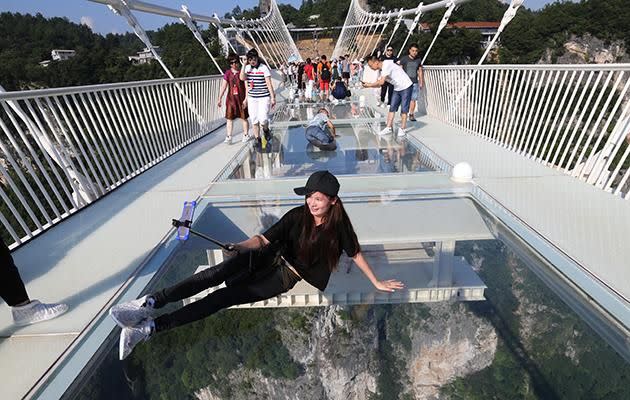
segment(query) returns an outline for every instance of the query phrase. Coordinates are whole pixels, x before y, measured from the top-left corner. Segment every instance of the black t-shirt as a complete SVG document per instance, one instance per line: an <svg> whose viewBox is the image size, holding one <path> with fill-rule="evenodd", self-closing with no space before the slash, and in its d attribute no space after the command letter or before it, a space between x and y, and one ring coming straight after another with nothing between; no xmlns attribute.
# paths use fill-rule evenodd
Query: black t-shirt
<svg viewBox="0 0 630 400"><path fill-rule="evenodd" d="M330 271L325 258L316 256L310 265L305 265L298 260L299 240L302 229L302 217L305 205L290 209L279 221L264 232L263 236L271 242L281 242L282 246L281 253L288 262L295 267L298 273L310 284L324 292L330 277ZM348 257L354 257L360 250L357 245L356 234L349 227L350 223L341 223L336 230L338 237L339 249L330 249L340 256L343 250ZM319 234L323 225L321 225L316 228L316 241L320 239Z"/></svg>

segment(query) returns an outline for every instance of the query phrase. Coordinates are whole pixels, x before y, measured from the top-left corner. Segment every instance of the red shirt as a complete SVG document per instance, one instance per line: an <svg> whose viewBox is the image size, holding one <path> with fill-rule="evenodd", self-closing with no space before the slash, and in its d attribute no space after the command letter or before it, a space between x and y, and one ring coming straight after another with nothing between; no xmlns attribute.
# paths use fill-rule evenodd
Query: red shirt
<svg viewBox="0 0 630 400"><path fill-rule="evenodd" d="M312 64L306 64L304 67L304 71L306 74L309 80L314 80L314 69Z"/></svg>

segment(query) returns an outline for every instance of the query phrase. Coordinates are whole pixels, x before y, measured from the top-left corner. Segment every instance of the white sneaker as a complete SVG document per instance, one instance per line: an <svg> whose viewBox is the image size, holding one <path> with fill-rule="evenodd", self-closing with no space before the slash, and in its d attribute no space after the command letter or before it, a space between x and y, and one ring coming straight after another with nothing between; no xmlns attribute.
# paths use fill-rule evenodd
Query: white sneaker
<svg viewBox="0 0 630 400"><path fill-rule="evenodd" d="M391 127L386 127L377 133L381 136L385 135L392 134L392 131L393 132Z"/></svg>
<svg viewBox="0 0 630 400"><path fill-rule="evenodd" d="M250 139L250 137L247 133L246 135L242 135L242 143L245 143L249 141Z"/></svg>
<svg viewBox="0 0 630 400"><path fill-rule="evenodd" d="M403 137L406 136L407 133L405 129L401 128L399 128L397 132L397 133L399 137Z"/></svg>
<svg viewBox="0 0 630 400"><path fill-rule="evenodd" d="M118 304L110 308L109 314L116 323L118 325L123 328L135 326L152 315L154 308L147 304L148 296L144 296L140 298L129 302Z"/></svg>
<svg viewBox="0 0 630 400"><path fill-rule="evenodd" d="M61 303L54 303L46 304L36 300L32 300L31 302L23 306L12 307L12 315L14 323L22 326L37 323L55 318L63 314L68 310L68 305Z"/></svg>
<svg viewBox="0 0 630 400"><path fill-rule="evenodd" d="M226 135L226 139L225 137L224 143L231 145L232 144L232 140L231 137L227 136Z"/></svg>
<svg viewBox="0 0 630 400"><path fill-rule="evenodd" d="M119 359L124 360L133 350L137 344L143 341L147 341L151 336L154 330L154 326L153 319L150 318L143 321L138 325L133 327L124 327L121 332L119 342Z"/></svg>

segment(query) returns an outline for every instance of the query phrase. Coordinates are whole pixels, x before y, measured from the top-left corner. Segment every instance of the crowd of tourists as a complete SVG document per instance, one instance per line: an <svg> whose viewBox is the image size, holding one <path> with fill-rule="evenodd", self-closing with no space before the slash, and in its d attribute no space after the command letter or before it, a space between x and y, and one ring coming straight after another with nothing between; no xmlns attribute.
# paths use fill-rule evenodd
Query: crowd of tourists
<svg viewBox="0 0 630 400"><path fill-rule="evenodd" d="M330 60L324 54L313 59L307 58L303 61L290 61L279 66L278 71L282 78L282 86L305 102L343 102L352 95L351 89L366 88L375 88L377 98L376 105L388 109L387 126L378 134L383 135L392 133L395 114L400 110L400 127L397 132L398 136L406 135L407 121L416 121L415 114L418 105L424 105L420 98L424 84L418 44L411 44L408 49L408 54L398 60L391 46L360 59L352 60L349 54ZM229 57L230 68L224 73L218 104L219 108L225 104L227 125L225 143L232 144L233 121L241 118L243 129L242 141L246 142L251 138L249 134L250 121L253 137L262 148L271 137L269 130L269 114L275 105L275 94L271 79L271 71L255 50L251 49L243 62L235 54Z"/></svg>

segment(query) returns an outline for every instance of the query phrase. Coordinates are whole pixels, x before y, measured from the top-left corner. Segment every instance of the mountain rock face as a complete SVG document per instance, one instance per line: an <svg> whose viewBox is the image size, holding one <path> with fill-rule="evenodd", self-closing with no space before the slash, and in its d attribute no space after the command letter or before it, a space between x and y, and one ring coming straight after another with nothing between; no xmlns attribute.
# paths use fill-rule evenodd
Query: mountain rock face
<svg viewBox="0 0 630 400"><path fill-rule="evenodd" d="M626 47L623 41L606 42L588 34L580 37L573 35L563 46L563 53L558 56L555 62L552 62L553 53L549 48L538 63L549 64L553 63L558 64L586 64L625 63L630 62L630 56L628 55Z"/></svg>
<svg viewBox="0 0 630 400"><path fill-rule="evenodd" d="M457 377L462 377L485 368L492 363L497 348L497 334L490 323L473 315L460 302L452 305L442 304L431 305L432 324L427 324L426 329L412 333L412 350L409 355L407 366L413 397L420 399L438 399L440 388Z"/></svg>
<svg viewBox="0 0 630 400"><path fill-rule="evenodd" d="M490 323L474 315L462 303L436 303L432 304L408 304L388 306L366 306L344 307L340 306L292 311L284 315L279 311L277 328L290 355L301 367L301 374L295 379L277 379L265 377L261 372L242 368L231 372L227 380L233 383L231 398L246 399L258 399L262 398L307 400L324 399L368 400L374 398L389 398L379 383L385 381L381 374L394 377L396 386L407 398L438 399L440 387L456 378L481 370L491 364L497 347L497 335ZM208 387L194 393L199 400L223 400L213 388Z"/></svg>

